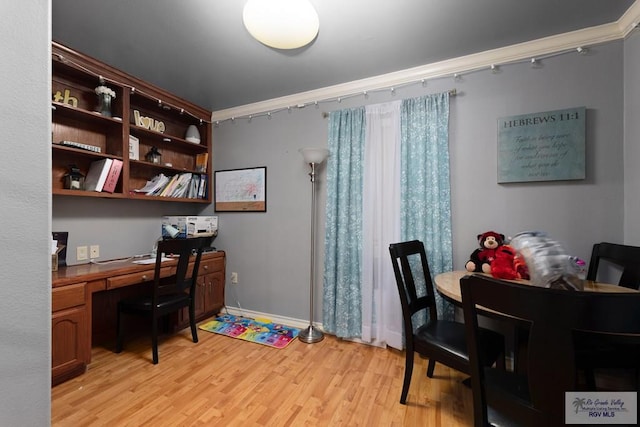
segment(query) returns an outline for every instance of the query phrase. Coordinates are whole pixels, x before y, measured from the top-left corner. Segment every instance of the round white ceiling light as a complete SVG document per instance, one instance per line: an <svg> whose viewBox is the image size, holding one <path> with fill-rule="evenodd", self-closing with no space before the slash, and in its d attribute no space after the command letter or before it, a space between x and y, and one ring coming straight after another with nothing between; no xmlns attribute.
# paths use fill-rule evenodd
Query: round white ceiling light
<svg viewBox="0 0 640 427"><path fill-rule="evenodd" d="M244 6L243 19L244 24L249 33L258 41L268 46L279 49L295 49L305 46L316 38L319 28L319 20L318 15L312 4L307 0L248 0Z"/></svg>

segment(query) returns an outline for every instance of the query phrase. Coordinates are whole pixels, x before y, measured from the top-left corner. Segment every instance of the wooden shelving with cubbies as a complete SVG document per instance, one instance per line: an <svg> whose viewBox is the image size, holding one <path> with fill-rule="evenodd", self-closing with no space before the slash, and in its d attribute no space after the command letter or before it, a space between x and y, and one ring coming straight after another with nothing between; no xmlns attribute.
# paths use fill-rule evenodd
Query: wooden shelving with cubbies
<svg viewBox="0 0 640 427"><path fill-rule="evenodd" d="M52 55L52 191L54 195L85 197L125 198L176 202L211 203L211 133L210 112L163 90L90 57L53 41ZM106 158L122 161L122 170L113 192L99 192L65 188L65 177L73 166L85 176L92 162ZM161 174L169 178L180 177L195 181L197 191L173 192L150 195L138 191ZM109 110L102 109L96 89L102 85L113 94ZM154 161L147 161L144 156L155 146L161 156ZM130 135L138 141L137 157L132 157L129 144ZM207 160L204 170L197 167L197 159L204 156ZM199 139L192 136L194 130Z"/></svg>

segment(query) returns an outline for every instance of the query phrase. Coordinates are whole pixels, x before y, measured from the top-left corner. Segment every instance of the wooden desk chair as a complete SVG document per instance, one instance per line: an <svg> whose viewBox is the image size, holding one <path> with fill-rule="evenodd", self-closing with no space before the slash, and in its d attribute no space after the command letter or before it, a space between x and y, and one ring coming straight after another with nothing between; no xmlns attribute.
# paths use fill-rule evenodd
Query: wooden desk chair
<svg viewBox="0 0 640 427"><path fill-rule="evenodd" d="M604 337L593 334L579 334L579 355L578 364L584 371L587 386L591 389L596 390L595 370L612 368L627 369L633 368L640 357L640 342L634 338L609 336ZM594 244L588 269L587 280L597 281L598 271L605 263L610 263L621 269L621 274L618 282L619 286L637 290L640 288L640 247L603 242ZM636 389L640 384L640 371L635 371Z"/></svg>
<svg viewBox="0 0 640 427"><path fill-rule="evenodd" d="M457 322L438 319L434 289L423 243L417 240L392 244L389 248L402 308L406 348L405 371L400 403L405 404L411 380L415 352L429 358L427 376L432 379L436 361L467 374L471 373L467 350L464 325ZM495 331L482 330L483 344L481 348L483 359L488 366L497 361L504 368L504 337ZM419 325L417 313L422 313L427 320ZM425 285L417 287L416 283Z"/></svg>
<svg viewBox="0 0 640 427"><path fill-rule="evenodd" d="M210 240L210 237L165 240L158 242L153 284L150 294L136 298L122 300L118 302L116 354L123 350L123 340L124 328L122 318L122 314L147 316L151 319L151 331L153 363L158 364L158 322L160 318L184 308L188 307L189 318L193 342L198 343L197 329L195 321L195 296L197 276L202 253ZM162 254L179 256L175 274L169 277L161 278ZM194 252L193 269L189 269L190 257Z"/></svg>
<svg viewBox="0 0 640 427"><path fill-rule="evenodd" d="M640 337L640 294L579 292L544 288L502 281L478 275L461 278L461 287L470 361L474 408L474 425L484 427L494 420L507 425L514 424L536 426L564 426L565 402L565 391L576 391L576 367L574 345L575 331L586 331L601 334L633 334ZM524 374L497 370L483 367L479 355L481 349L478 340L478 313L489 309L505 314L504 321L529 321L528 355Z"/></svg>

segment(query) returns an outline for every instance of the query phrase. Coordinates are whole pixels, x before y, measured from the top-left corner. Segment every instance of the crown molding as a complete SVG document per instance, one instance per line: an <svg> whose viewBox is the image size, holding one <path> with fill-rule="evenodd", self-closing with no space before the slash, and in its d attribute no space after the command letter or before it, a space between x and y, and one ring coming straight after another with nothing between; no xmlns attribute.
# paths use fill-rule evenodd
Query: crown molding
<svg viewBox="0 0 640 427"><path fill-rule="evenodd" d="M627 10L617 22L619 26L619 29L622 34L622 37L626 37L637 27L640 22L640 0L636 0Z"/></svg>
<svg viewBox="0 0 640 427"><path fill-rule="evenodd" d="M640 20L640 0L636 0L618 21L610 23L491 50L372 77L331 86L222 110L212 112L212 123L291 108L302 108L320 101L352 96L367 91L372 91L430 79L468 72L488 67L492 64L508 64L530 58L541 58L582 47L591 46L625 38L635 27Z"/></svg>

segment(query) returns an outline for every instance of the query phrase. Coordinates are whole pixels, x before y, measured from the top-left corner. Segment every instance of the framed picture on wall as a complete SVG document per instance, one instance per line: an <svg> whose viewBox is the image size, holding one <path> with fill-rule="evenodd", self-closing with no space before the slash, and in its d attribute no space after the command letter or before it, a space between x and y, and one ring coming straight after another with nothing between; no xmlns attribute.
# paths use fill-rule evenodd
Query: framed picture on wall
<svg viewBox="0 0 640 427"><path fill-rule="evenodd" d="M215 171L214 180L214 199L215 211L220 212L266 212L267 201L266 196L266 167L255 167L251 168L238 169Z"/></svg>
<svg viewBox="0 0 640 427"><path fill-rule="evenodd" d="M586 107L577 107L568 109L505 117L498 119L498 183L573 180L586 179L585 165Z"/></svg>

